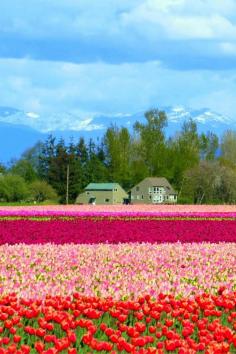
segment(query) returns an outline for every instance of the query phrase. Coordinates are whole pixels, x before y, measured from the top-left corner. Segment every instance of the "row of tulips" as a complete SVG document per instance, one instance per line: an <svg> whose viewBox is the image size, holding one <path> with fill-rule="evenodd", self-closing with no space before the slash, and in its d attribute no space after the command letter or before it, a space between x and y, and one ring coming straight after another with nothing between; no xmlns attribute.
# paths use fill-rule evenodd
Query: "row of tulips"
<svg viewBox="0 0 236 354"><path fill-rule="evenodd" d="M0 245L0 294L4 295L7 292L14 292L26 298L44 297L48 294L55 295L70 295L76 291L87 296L99 296L106 297L111 296L115 299L135 299L144 293L148 293L154 296L161 292L174 294L176 296L190 297L202 291L208 291L214 294L220 286L225 286L229 290L236 290L236 264L235 260L236 248L236 243L203 243L183 244L179 243L161 244L130 243L114 245L109 244L83 245L68 244L64 245L47 244L41 245Z"/></svg>
<svg viewBox="0 0 236 354"><path fill-rule="evenodd" d="M236 211L226 212L227 211L222 212L212 211L204 212L199 210L194 212L177 210L175 211L159 211L154 208L152 210L146 211L141 209L134 211L124 208L117 211L113 210L111 205L110 210L99 211L100 209L95 208L94 210L81 209L77 209L76 207L69 209L59 209L54 210L37 208L33 209L25 208L11 208L4 207L4 209L0 208L0 218L14 217L27 218L41 217L45 217L50 219L56 217L92 217L107 218L111 217L115 218L119 217L136 218L134 219L146 217L160 219L163 218L182 218L187 219L191 218L212 219L236 219Z"/></svg>
<svg viewBox="0 0 236 354"><path fill-rule="evenodd" d="M157 205L140 204L138 205L70 205L45 205L23 206L0 206L0 215L6 213L16 214L16 213L20 214L24 213L31 214L36 214L40 213L45 214L49 213L52 214L63 214L74 213L79 214L83 213L92 214L94 213L99 214L109 214L111 213L116 214L120 213L125 214L144 213L148 214L169 213L193 213L191 214L200 213L214 213L221 214L232 213L236 214L236 209L235 205L162 205L164 204Z"/></svg>
<svg viewBox="0 0 236 354"><path fill-rule="evenodd" d="M180 220L187 221L193 220L191 221L236 221L236 215L232 214L231 215L203 214L186 214L188 215L182 214L127 214L129 215L117 214L92 214L93 215L83 213L82 215L75 214L71 214L57 215L51 214L43 215L45 214L21 215L0 215L0 221L8 221L23 220L38 221L38 222L58 220L69 221L83 220L102 221L114 221L112 220L131 221L154 220L161 221L176 221Z"/></svg>
<svg viewBox="0 0 236 354"><path fill-rule="evenodd" d="M183 243L190 242L236 242L236 223L235 219L226 218L224 219L205 219L197 218L193 219L185 218L164 218L142 217L131 218L125 217L77 217L71 218L67 217L63 218L22 218L2 218L0 221L0 244L11 244L22 243L31 244L48 243L63 244L67 243L82 244L113 243L112 244L132 242L139 242L160 243L167 242L171 243L179 241Z"/></svg>
<svg viewBox="0 0 236 354"><path fill-rule="evenodd" d="M47 354L64 353L73 354L78 353L138 353L142 354L149 353L168 353L191 354L195 353L218 354L236 352L236 293L227 293L222 287L215 296L203 293L192 299L177 299L172 296L160 294L156 299L152 299L149 294L134 301L116 301L111 298L106 299L91 297L83 297L76 293L71 297L48 296L45 300L30 300L22 298L17 298L15 294L8 295L0 299L0 353L16 353L20 354L37 353Z"/></svg>

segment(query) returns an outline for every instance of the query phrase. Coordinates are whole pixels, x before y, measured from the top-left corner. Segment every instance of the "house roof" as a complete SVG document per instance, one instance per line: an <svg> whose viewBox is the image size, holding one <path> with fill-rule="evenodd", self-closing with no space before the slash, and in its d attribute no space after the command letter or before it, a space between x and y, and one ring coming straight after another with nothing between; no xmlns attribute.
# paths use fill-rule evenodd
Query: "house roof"
<svg viewBox="0 0 236 354"><path fill-rule="evenodd" d="M117 187L118 184L116 183L90 183L86 186L85 190L112 190L116 187Z"/></svg>
<svg viewBox="0 0 236 354"><path fill-rule="evenodd" d="M177 193L172 187L166 178L162 177L147 177L141 182L146 181L151 185L149 186L157 186L164 187L166 190L168 194L177 194Z"/></svg>

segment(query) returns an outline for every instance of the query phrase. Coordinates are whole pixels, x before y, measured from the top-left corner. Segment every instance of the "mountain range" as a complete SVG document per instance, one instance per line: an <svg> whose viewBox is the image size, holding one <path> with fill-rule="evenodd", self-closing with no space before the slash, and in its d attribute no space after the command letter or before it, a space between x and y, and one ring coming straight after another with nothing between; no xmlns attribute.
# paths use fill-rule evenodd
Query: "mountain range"
<svg viewBox="0 0 236 354"><path fill-rule="evenodd" d="M112 115L95 115L85 118L81 118L79 114L75 112L63 112L46 115L41 115L35 112L27 112L11 107L0 106L0 161L5 163L12 158L19 158L22 153L28 148L34 145L37 141L46 139L50 133L58 138L63 137L67 142L72 136L76 142L79 137L83 136L86 140L90 138L97 139L102 138L106 130L111 124L115 124L119 127L124 126L131 130L135 121L145 122L144 112L138 112L133 114L127 113L120 113ZM197 124L199 132L206 132L210 130L220 136L223 131L230 129L236 130L236 122L231 118L212 111L206 108L196 110L180 106L168 106L159 108L167 113L168 121L168 126L166 129L166 134L171 135L180 130L183 122L190 118L194 119Z"/></svg>

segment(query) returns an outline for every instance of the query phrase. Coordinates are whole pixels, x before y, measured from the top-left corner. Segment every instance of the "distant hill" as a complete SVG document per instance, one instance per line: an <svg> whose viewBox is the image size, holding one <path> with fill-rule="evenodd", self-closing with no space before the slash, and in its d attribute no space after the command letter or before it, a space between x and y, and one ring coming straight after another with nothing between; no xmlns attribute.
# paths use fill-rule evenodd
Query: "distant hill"
<svg viewBox="0 0 236 354"><path fill-rule="evenodd" d="M51 133L58 138L62 137L68 141L72 136L76 141L81 135L87 140L92 137L95 141L103 136L107 128L112 124L119 126L124 126L130 129L136 121L145 122L144 112L138 112L133 114L125 113L110 115L99 115L82 119L78 114L65 112L57 113L44 116L34 112L25 112L16 108L0 106L0 161L6 162L13 158L17 158L21 155L23 151L35 144L39 140L43 140ZM191 117L197 122L199 132L206 132L210 130L220 135L227 129L236 129L236 124L234 120L228 117L212 111L206 108L195 110L181 106L175 107L170 106L159 108L165 111L168 117L168 126L165 134L170 135L181 129L183 122Z"/></svg>
<svg viewBox="0 0 236 354"><path fill-rule="evenodd" d="M39 139L44 139L45 135L38 131L24 125L16 124L11 124L0 122L0 162L6 162L13 158L17 158L28 148L36 143Z"/></svg>

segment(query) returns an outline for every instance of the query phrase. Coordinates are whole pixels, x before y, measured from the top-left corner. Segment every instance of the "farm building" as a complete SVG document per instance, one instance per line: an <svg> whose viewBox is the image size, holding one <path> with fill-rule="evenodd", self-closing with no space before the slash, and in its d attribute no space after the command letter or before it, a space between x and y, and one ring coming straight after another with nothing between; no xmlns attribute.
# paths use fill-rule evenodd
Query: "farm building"
<svg viewBox="0 0 236 354"><path fill-rule="evenodd" d="M131 199L131 204L160 204L167 203L172 204L177 203L177 193L172 187L166 178L160 177L148 177L143 180L131 189L130 193Z"/></svg>
<svg viewBox="0 0 236 354"><path fill-rule="evenodd" d="M123 204L126 199L127 201L128 195L118 183L89 183L86 188L84 192L79 195L76 200L76 204Z"/></svg>

